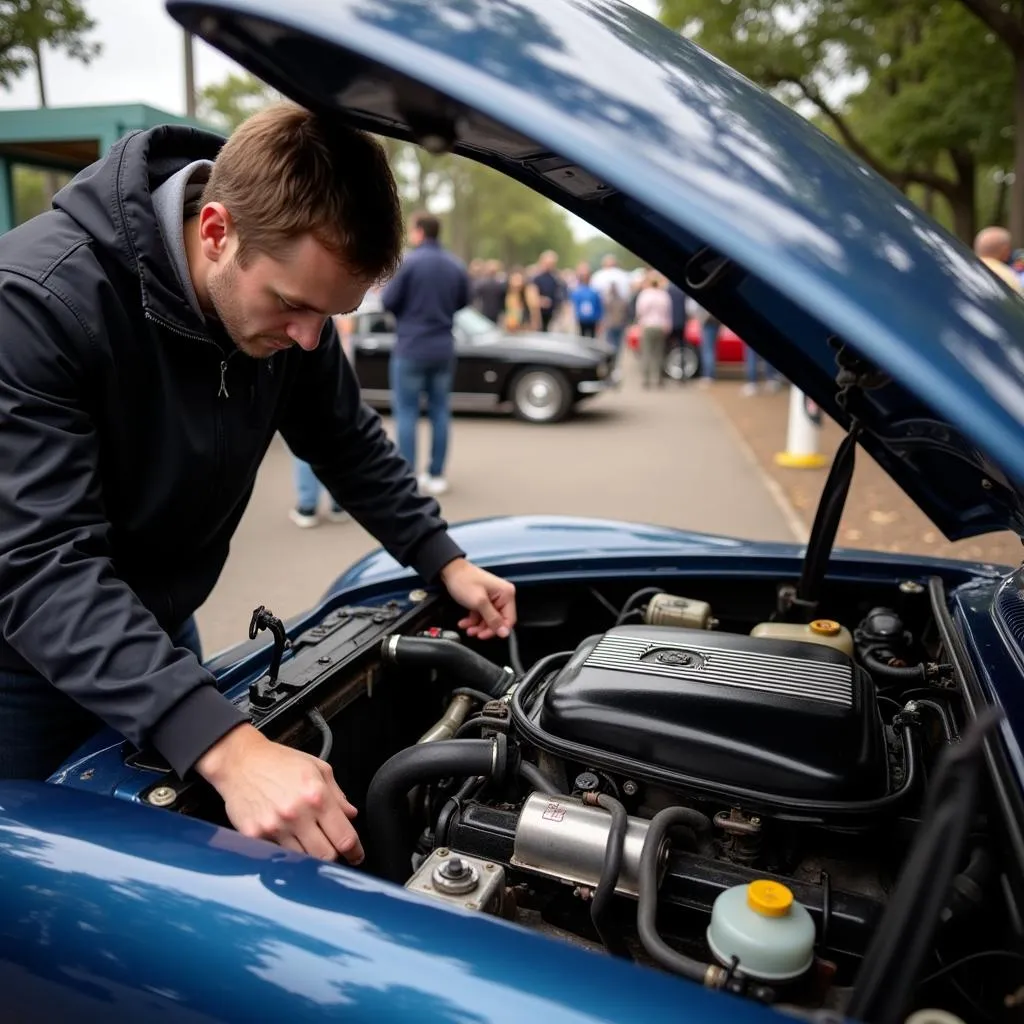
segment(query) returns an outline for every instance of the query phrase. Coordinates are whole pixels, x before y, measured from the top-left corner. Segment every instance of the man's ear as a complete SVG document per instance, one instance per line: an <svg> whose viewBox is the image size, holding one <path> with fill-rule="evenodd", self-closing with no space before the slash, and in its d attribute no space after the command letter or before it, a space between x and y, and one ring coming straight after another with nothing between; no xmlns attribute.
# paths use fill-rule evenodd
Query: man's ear
<svg viewBox="0 0 1024 1024"><path fill-rule="evenodd" d="M222 203L212 202L203 206L199 214L199 236L204 256L212 262L217 262L226 255L228 245L234 230L231 215Z"/></svg>

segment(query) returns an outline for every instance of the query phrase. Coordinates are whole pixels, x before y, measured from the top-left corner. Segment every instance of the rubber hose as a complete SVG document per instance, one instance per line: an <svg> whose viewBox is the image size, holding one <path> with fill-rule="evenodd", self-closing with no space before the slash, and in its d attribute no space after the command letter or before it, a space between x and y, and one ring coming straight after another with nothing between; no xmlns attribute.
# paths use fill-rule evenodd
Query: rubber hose
<svg viewBox="0 0 1024 1024"><path fill-rule="evenodd" d="M367 835L374 859L385 878L404 884L411 872L408 854L413 845L409 835L406 794L414 785L447 777L491 776L495 770L504 768L502 751L506 749L502 737L500 752L498 746L499 738L484 740L451 740L412 746L398 752L380 767L371 781L366 798L368 813Z"/></svg>
<svg viewBox="0 0 1024 1024"><path fill-rule="evenodd" d="M479 715L465 721L456 731L453 738L458 739L462 738L468 734L486 727L490 727L503 732L507 731L509 723L506 719Z"/></svg>
<svg viewBox="0 0 1024 1024"><path fill-rule="evenodd" d="M627 959L632 959L623 938L605 929L605 919L613 897L622 865L625 839L628 826L627 812L621 802L608 795L599 794L596 803L611 813L611 822L605 848L602 872L591 903L590 914L595 931L610 953Z"/></svg>
<svg viewBox="0 0 1024 1024"><path fill-rule="evenodd" d="M701 984L705 983L709 965L690 958L672 949L661 939L656 930L656 918L658 905L659 867L659 853L668 830L675 825L694 825L693 813L688 808L670 807L661 811L650 821L641 856L638 875L639 901L637 915L637 925L640 941L651 958L666 969Z"/></svg>
<svg viewBox="0 0 1024 1024"><path fill-rule="evenodd" d="M468 687L457 687L451 691L450 696L453 698L459 696L467 696L480 703L485 704L494 699L489 695L479 690Z"/></svg>
<svg viewBox="0 0 1024 1024"><path fill-rule="evenodd" d="M954 743L959 741L959 736L956 731L955 727L946 710L942 705L935 701L927 699L918 699L914 702L919 707L932 711L939 719L945 740L949 743Z"/></svg>
<svg viewBox="0 0 1024 1024"><path fill-rule="evenodd" d="M320 760L326 761L330 755L333 745L333 733L328 724L319 710L315 708L307 712L307 718L321 734L322 740L321 748L319 754L317 755Z"/></svg>
<svg viewBox="0 0 1024 1024"><path fill-rule="evenodd" d="M528 782L536 790L546 795L558 795L558 789L537 766L527 761L521 761L518 767L518 774Z"/></svg>
<svg viewBox="0 0 1024 1024"><path fill-rule="evenodd" d="M444 675L462 680L469 686L485 692L493 698L502 697L512 682L510 674L502 667L458 643L449 640L402 636L395 634L382 641L383 661L398 665L415 666L435 669Z"/></svg>
<svg viewBox="0 0 1024 1024"><path fill-rule="evenodd" d="M889 665L879 659L872 652L868 651L862 654L861 659L865 667L873 674L888 682L920 683L926 681L926 669L923 664L899 667Z"/></svg>

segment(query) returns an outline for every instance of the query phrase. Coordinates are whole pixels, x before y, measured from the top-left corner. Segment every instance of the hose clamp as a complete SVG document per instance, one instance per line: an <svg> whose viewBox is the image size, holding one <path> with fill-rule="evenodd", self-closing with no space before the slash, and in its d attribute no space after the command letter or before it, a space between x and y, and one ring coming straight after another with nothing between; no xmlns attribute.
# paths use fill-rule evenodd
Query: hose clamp
<svg viewBox="0 0 1024 1024"><path fill-rule="evenodd" d="M397 657L398 645L401 638L400 634L395 633L384 641L384 654L386 659L393 662L397 661Z"/></svg>

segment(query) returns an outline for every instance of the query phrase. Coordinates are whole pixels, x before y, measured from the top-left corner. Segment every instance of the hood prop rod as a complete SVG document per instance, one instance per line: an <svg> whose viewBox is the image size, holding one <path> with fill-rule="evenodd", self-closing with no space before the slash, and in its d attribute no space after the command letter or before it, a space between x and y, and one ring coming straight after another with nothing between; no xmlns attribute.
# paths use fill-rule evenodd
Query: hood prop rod
<svg viewBox="0 0 1024 1024"><path fill-rule="evenodd" d="M854 474L857 443L863 427L849 408L850 397L856 392L879 388L890 382L889 378L849 348L844 342L834 336L829 338L829 343L836 351L837 376L837 404L850 417L850 427L835 456L817 508L804 559L800 579L796 586L785 584L779 588L777 610L774 618L779 621L810 621L816 617L828 564Z"/></svg>

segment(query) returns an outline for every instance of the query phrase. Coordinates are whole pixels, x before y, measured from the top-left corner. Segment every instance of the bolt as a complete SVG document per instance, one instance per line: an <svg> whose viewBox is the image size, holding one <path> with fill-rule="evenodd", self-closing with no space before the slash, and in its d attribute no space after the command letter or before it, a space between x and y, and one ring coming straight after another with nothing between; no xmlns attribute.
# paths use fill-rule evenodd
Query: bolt
<svg viewBox="0 0 1024 1024"><path fill-rule="evenodd" d="M450 879L455 880L465 877L470 871L469 867L461 857L453 856L446 860L440 867L441 874Z"/></svg>
<svg viewBox="0 0 1024 1024"><path fill-rule="evenodd" d="M981 482L982 488L986 490L991 490L993 487L992 481L984 477Z"/></svg>
<svg viewBox="0 0 1024 1024"><path fill-rule="evenodd" d="M87 781L93 777L95 773L95 769L88 769L80 775L80 780Z"/></svg>
<svg viewBox="0 0 1024 1024"><path fill-rule="evenodd" d="M426 599L428 595L426 590L422 589L413 589L409 595L409 601L413 603L420 603Z"/></svg>
<svg viewBox="0 0 1024 1024"><path fill-rule="evenodd" d="M485 870L493 872L497 867L492 863L486 863L485 866Z"/></svg>
<svg viewBox="0 0 1024 1024"><path fill-rule="evenodd" d="M761 824L761 819L758 817L750 817L750 823L752 826L759 827Z"/></svg>
<svg viewBox="0 0 1024 1024"><path fill-rule="evenodd" d="M325 655L318 658L318 664L326 665L331 663L332 659L330 656Z"/></svg>
<svg viewBox="0 0 1024 1024"><path fill-rule="evenodd" d="M165 807L173 804L177 797L177 792L171 786L159 786L152 790L147 799L151 805L159 807Z"/></svg>
<svg viewBox="0 0 1024 1024"><path fill-rule="evenodd" d="M444 857L448 856L450 851L446 848L441 848L436 851L439 857Z"/></svg>
<svg viewBox="0 0 1024 1024"><path fill-rule="evenodd" d="M628 780L623 783L623 793L628 796L634 796L638 791L638 787L637 783L631 780Z"/></svg>
<svg viewBox="0 0 1024 1024"><path fill-rule="evenodd" d="M924 592L924 586L916 581L911 580L907 580L899 583L899 590L905 594L919 594Z"/></svg>
<svg viewBox="0 0 1024 1024"><path fill-rule="evenodd" d="M468 901L464 904L466 908L471 909L476 909L476 905L472 902L468 902Z"/></svg>

